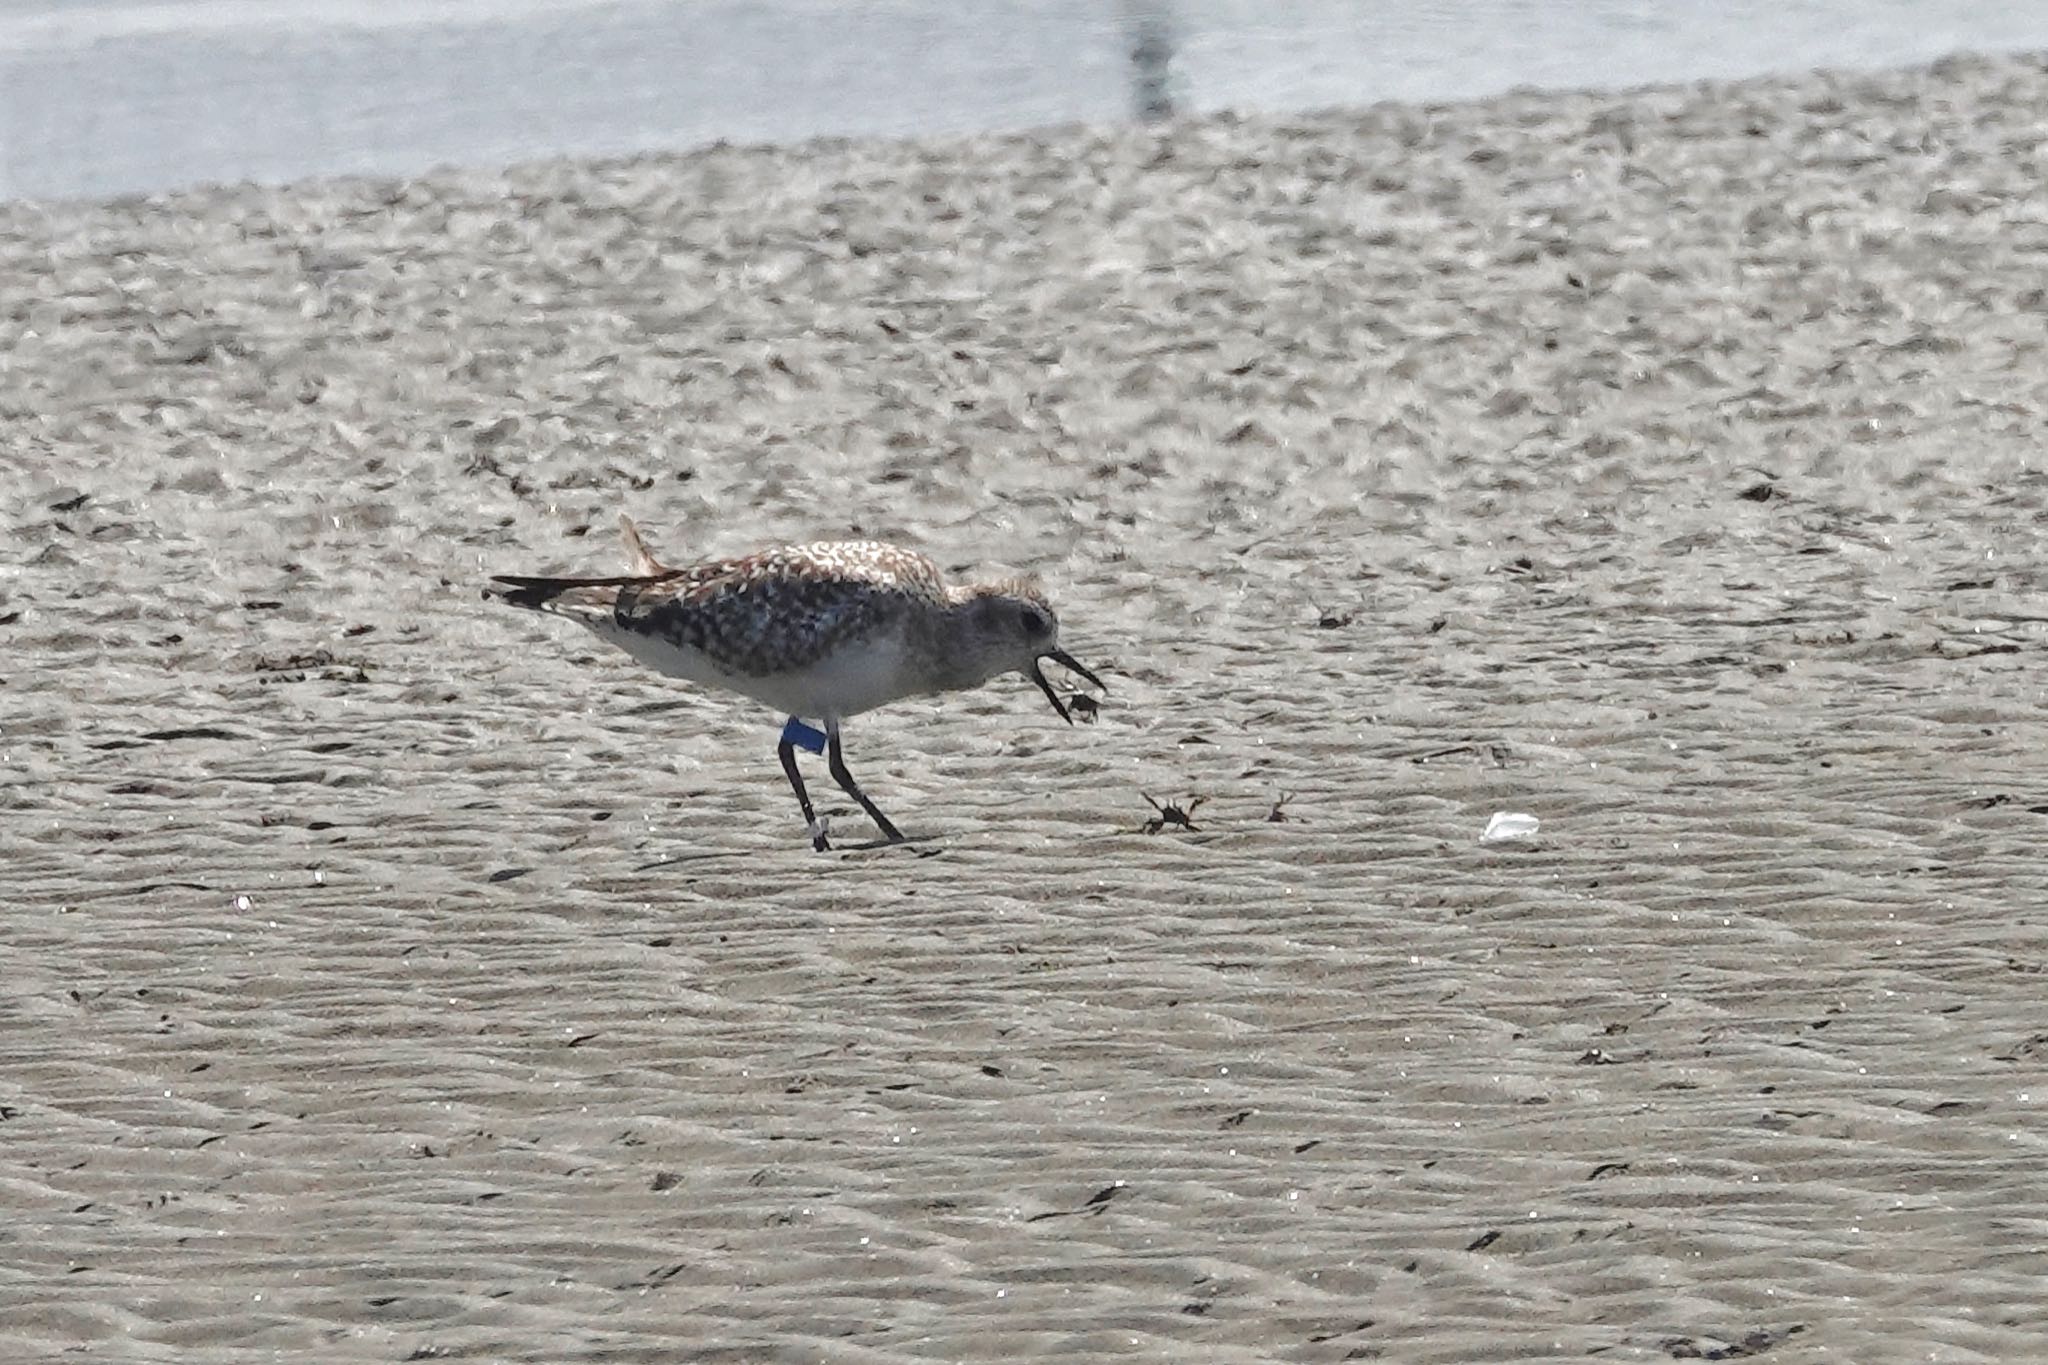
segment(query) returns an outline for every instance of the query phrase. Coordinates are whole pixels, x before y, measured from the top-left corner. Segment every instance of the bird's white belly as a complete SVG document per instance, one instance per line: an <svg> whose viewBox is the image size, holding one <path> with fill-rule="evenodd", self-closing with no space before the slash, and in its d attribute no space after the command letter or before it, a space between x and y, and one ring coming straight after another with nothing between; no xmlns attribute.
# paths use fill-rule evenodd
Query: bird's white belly
<svg viewBox="0 0 2048 1365"><path fill-rule="evenodd" d="M740 693L784 714L816 719L845 718L922 690L910 678L902 636L894 630L848 641L828 654L803 666L759 677L728 672L700 651L654 636L621 629L608 623L592 625L596 632L645 665L664 674L707 687Z"/></svg>

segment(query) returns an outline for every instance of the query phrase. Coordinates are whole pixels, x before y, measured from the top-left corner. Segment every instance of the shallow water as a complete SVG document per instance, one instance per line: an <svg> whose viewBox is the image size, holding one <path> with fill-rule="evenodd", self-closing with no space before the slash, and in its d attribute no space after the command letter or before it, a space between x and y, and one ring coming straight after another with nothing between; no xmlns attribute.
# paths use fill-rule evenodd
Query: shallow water
<svg viewBox="0 0 2048 1365"><path fill-rule="evenodd" d="M1570 88L1912 62L1963 49L2001 52L2048 45L2048 6L1810 0L1800 3L1436 0L1386 7L1328 1L1267 7L1217 0L952 4L942 0L710 0L689 4L579 0L358 0L348 5L149 3L139 0L21 0L0 6L0 197L91 196L242 179L277 181L341 172L411 173L442 163L485 165L547 157L682 148L714 141L792 141L818 135L900 135L1016 128L1174 108L1270 110L1487 96L1519 85Z"/></svg>

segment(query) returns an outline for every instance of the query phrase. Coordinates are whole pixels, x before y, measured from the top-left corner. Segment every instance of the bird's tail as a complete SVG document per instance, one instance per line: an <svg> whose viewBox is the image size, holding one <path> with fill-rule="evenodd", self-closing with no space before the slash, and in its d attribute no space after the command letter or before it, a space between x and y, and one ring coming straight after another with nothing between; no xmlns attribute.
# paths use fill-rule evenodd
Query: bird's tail
<svg viewBox="0 0 2048 1365"><path fill-rule="evenodd" d="M498 575L483 590L484 596L518 607L583 619L610 614L617 606L621 589L673 577L679 571L659 560L650 552L631 518L621 514L620 525L624 549L631 573L627 576L578 578Z"/></svg>
<svg viewBox="0 0 2048 1365"><path fill-rule="evenodd" d="M499 575L483 588L484 598L502 601L512 606L582 619L609 614L616 608L621 589L632 586L645 586L651 581L648 576L593 578L571 578Z"/></svg>

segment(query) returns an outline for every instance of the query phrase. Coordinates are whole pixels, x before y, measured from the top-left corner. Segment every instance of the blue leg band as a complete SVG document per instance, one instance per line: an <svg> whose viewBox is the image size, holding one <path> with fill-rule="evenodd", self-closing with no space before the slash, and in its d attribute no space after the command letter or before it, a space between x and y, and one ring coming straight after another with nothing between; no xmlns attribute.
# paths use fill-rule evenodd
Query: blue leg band
<svg viewBox="0 0 2048 1365"><path fill-rule="evenodd" d="M795 717L790 717L782 733L782 739L815 754L824 753L828 735Z"/></svg>

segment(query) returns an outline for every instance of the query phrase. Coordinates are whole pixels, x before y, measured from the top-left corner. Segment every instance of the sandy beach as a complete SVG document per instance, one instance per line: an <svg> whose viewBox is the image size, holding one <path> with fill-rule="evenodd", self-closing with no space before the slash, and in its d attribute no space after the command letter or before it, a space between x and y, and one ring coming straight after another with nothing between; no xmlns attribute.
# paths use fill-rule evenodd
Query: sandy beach
<svg viewBox="0 0 2048 1365"><path fill-rule="evenodd" d="M2048 719L2041 666L2048 576L2048 61L2013 57L1894 72L916 142L838 142L0 208L0 971L0 1341L9 1360L666 1362L1758 1360L2004 1362L2048 1358ZM478 600L490 572L621 572L620 511L671 560L844 534L901 540L958 574L1036 573L1060 608L1066 644L1112 685L1097 722L1068 729L1021 678L849 723L848 759L916 846L812 854L773 756L778 716L663 680L572 628ZM1148 797L1198 805L1193 828L1147 831ZM1499 811L1537 816L1533 841L1480 843Z"/></svg>

